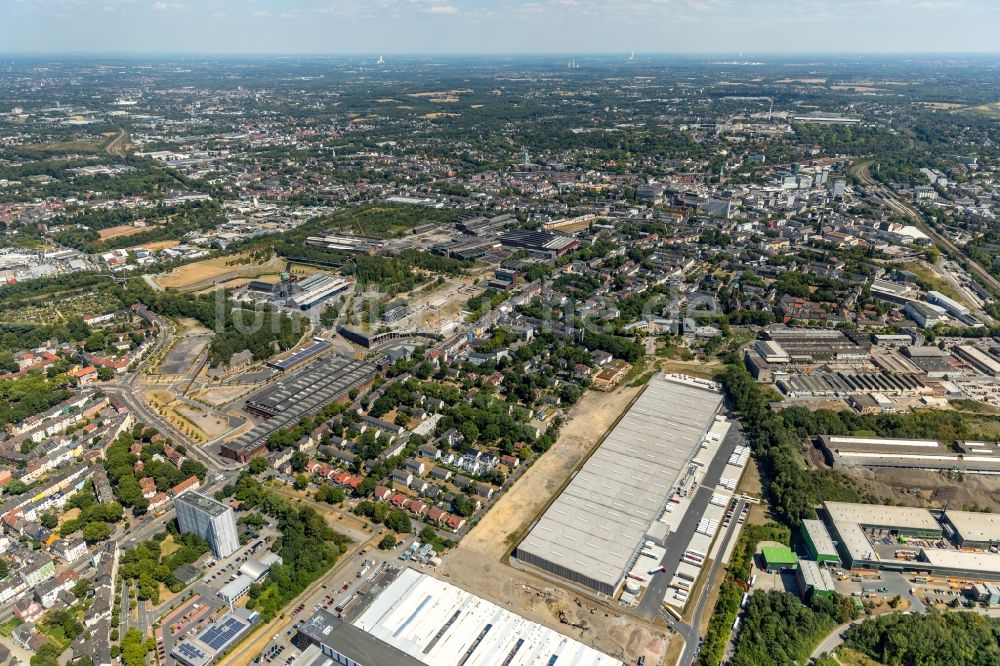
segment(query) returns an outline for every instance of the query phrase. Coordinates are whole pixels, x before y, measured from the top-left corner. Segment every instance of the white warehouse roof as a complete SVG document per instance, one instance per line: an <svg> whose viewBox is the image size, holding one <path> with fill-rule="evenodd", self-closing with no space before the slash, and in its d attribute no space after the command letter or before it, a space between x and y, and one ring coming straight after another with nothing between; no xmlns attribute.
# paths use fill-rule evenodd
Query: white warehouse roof
<svg viewBox="0 0 1000 666"><path fill-rule="evenodd" d="M660 517L676 481L686 469L711 425L722 403L722 395L706 385L657 375L530 531L514 553L517 559L609 594L617 587L627 572L652 523Z"/></svg>
<svg viewBox="0 0 1000 666"><path fill-rule="evenodd" d="M469 666L524 666L555 663L579 666L624 666L621 662L553 630L533 622L450 584L407 568L371 604L352 624L426 664L465 664Z"/></svg>

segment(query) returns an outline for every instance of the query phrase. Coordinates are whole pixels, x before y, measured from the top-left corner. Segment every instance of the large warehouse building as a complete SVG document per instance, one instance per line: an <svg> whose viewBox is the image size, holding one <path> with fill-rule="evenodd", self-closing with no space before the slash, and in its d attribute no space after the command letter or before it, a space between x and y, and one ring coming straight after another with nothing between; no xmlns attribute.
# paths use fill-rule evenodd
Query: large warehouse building
<svg viewBox="0 0 1000 666"><path fill-rule="evenodd" d="M234 441L224 443L221 447L221 455L243 463L266 451L266 439L274 431L298 422L301 417L314 414L327 404L346 399L352 389L361 391L370 386L379 373L375 365L336 354L332 354L306 366L304 370L281 380L247 400L245 408L247 412L268 419Z"/></svg>
<svg viewBox="0 0 1000 666"><path fill-rule="evenodd" d="M825 502L821 513L846 567L924 572L932 574L995 579L1000 578L1000 555L990 549L1000 544L1000 518L987 514L949 510L941 515L923 508L832 502Z"/></svg>
<svg viewBox="0 0 1000 666"><path fill-rule="evenodd" d="M527 666L541 664L584 666L622 666L622 662L553 630L535 623L448 583L411 569L405 569L352 622L353 628L363 630L369 639L356 635L352 649L324 649L323 654L342 664L358 663L373 666L419 663L435 665L460 664L483 666ZM309 628L305 630L317 637L312 642L334 646L339 629ZM382 656L373 653L374 643L381 643ZM364 654L371 654L371 661L361 661Z"/></svg>
<svg viewBox="0 0 1000 666"><path fill-rule="evenodd" d="M835 468L848 467L878 467L960 471L968 473L1000 473L1000 448L996 443L978 442L958 442L952 447L934 440L919 440L841 436L825 436L818 437L818 443L827 463Z"/></svg>
<svg viewBox="0 0 1000 666"><path fill-rule="evenodd" d="M663 514L676 482L686 471L721 407L723 395L708 382L658 375L651 380L645 390L534 526L512 554L516 560L609 596L616 594L639 554L652 524Z"/></svg>

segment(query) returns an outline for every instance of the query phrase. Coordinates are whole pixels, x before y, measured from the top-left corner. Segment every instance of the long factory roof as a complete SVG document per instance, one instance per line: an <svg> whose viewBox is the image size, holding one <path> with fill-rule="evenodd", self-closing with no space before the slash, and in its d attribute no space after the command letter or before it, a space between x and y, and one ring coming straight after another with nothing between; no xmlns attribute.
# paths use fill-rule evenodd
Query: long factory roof
<svg viewBox="0 0 1000 666"><path fill-rule="evenodd" d="M723 395L707 387L658 375L652 379L645 390L520 544L517 550L577 571L592 579L616 586L626 573L631 558L652 523L663 509L675 482L682 474L703 439L721 405Z"/></svg>
<svg viewBox="0 0 1000 666"><path fill-rule="evenodd" d="M405 569L352 624L358 628L426 664L464 664L468 666L525 666L539 664L586 666L623 666L621 662L562 634L520 616L450 584L411 569Z"/></svg>
<svg viewBox="0 0 1000 666"><path fill-rule="evenodd" d="M974 571L993 576L1000 575L1000 554L985 552L970 552L957 550L925 548L920 550L925 561L936 567L970 572Z"/></svg>
<svg viewBox="0 0 1000 666"><path fill-rule="evenodd" d="M838 554L832 538L822 521L814 519L804 519L801 524L807 532L817 552L822 555Z"/></svg>
<svg viewBox="0 0 1000 666"><path fill-rule="evenodd" d="M957 511L950 510L945 512L945 517L954 527L963 541L984 542L1000 542L1000 515L977 512Z"/></svg>
<svg viewBox="0 0 1000 666"><path fill-rule="evenodd" d="M941 526L931 513L925 509L905 507L836 502L825 502L824 507L839 537L841 543L855 560L875 560L875 551L862 526L889 528L899 528L937 532L943 531Z"/></svg>

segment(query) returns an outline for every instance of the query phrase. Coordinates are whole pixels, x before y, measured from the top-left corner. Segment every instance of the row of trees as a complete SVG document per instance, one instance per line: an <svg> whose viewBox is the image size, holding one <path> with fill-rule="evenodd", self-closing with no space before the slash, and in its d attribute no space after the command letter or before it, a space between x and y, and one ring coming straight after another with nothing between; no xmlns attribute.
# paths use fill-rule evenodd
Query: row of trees
<svg viewBox="0 0 1000 666"><path fill-rule="evenodd" d="M769 409L767 397L743 365L737 362L728 365L720 378L727 393L735 406L748 433L750 444L766 481L765 490L775 515L786 525L797 526L803 518L815 517L815 507L824 500L841 501L875 500L875 498L863 495L847 477L835 470L809 471L802 466L799 447L800 435L786 419L786 412L774 413Z"/></svg>
<svg viewBox="0 0 1000 666"><path fill-rule="evenodd" d="M699 666L716 666L722 659L729 638L731 627L737 616L746 586L745 582L750 573L752 561L758 543L762 541L775 541L788 545L790 541L790 532L787 527L771 523L766 525L747 525L733 550L725 579L720 588L720 593L704 638L698 660Z"/></svg>

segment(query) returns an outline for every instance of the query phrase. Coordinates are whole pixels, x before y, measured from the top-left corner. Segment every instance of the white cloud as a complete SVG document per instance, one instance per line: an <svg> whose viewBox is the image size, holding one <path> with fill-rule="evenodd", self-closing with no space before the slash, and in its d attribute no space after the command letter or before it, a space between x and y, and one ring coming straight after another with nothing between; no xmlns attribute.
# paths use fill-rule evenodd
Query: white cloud
<svg viewBox="0 0 1000 666"><path fill-rule="evenodd" d="M422 10L428 13L437 14L455 14L459 11L457 7L450 5L434 5Z"/></svg>
<svg viewBox="0 0 1000 666"><path fill-rule="evenodd" d="M253 16L256 17L270 17L271 13L267 11L263 10L258 10L254 12L253 11Z"/></svg>
<svg viewBox="0 0 1000 666"><path fill-rule="evenodd" d="M158 1L153 3L151 7L155 11L163 12L166 11L181 9L183 6L177 3Z"/></svg>

